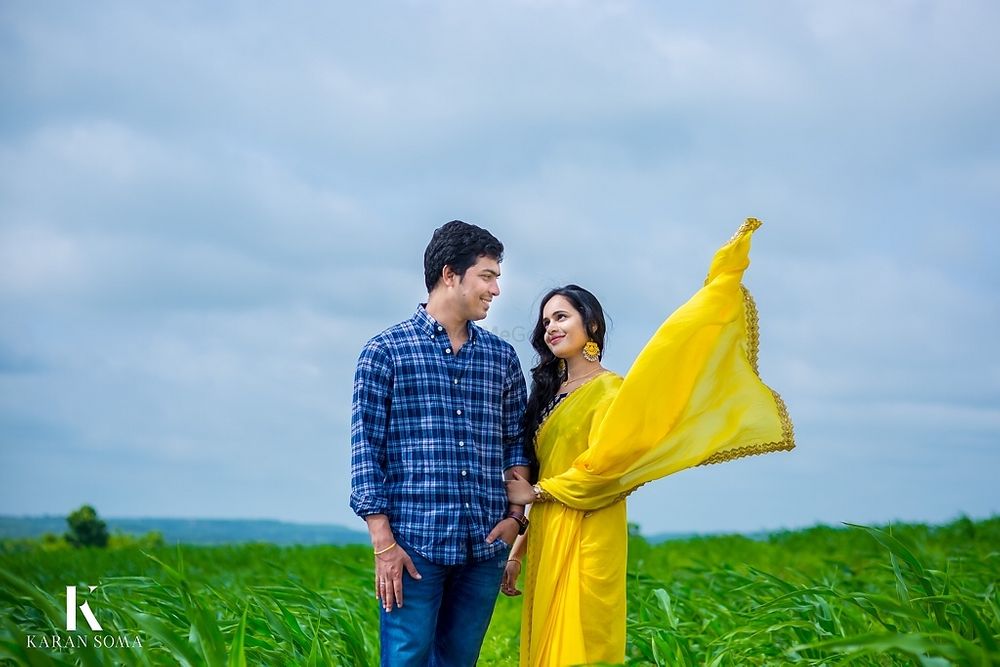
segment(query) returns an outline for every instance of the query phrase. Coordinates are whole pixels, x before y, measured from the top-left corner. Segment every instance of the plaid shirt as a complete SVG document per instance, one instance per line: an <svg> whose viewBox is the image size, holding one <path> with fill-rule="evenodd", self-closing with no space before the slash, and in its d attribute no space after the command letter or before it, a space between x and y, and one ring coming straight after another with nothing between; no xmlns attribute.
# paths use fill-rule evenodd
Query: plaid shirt
<svg viewBox="0 0 1000 667"><path fill-rule="evenodd" d="M468 322L468 340L456 354L444 329L420 305L413 317L373 337L361 351L355 376L352 421L352 508L358 515L387 514L394 533L424 558L446 566L497 556L505 547L500 541L487 545L485 536L503 517L508 506L502 472L509 467L528 464L523 453L521 422L526 400L525 381L513 346L491 333Z"/></svg>

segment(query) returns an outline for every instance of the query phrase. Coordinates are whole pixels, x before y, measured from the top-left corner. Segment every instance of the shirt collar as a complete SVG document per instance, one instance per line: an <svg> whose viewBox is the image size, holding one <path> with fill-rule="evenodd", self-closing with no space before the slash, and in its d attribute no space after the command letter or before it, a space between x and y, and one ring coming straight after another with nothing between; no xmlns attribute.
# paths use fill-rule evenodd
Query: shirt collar
<svg viewBox="0 0 1000 667"><path fill-rule="evenodd" d="M417 308L412 320L419 330L434 338L439 334L447 335L444 327L426 312L426 303L420 303ZM471 321L467 321L467 329L470 343L476 340L477 328Z"/></svg>

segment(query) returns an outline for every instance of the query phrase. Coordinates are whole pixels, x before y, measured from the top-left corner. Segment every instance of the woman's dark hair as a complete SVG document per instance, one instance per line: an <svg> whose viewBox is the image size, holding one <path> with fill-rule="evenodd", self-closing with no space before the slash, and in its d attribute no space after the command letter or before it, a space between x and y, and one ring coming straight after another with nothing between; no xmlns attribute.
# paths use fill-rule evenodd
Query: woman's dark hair
<svg viewBox="0 0 1000 667"><path fill-rule="evenodd" d="M532 346L538 354L538 364L531 369L532 383L523 421L525 452L531 463L531 480L537 481L538 463L535 447L535 437L542 420L544 410L555 396L564 378L559 366L559 360L551 351L545 343L546 328L543 324L543 314L546 304L557 295L565 297L580 314L585 328L591 339L597 343L603 354L607 327L603 309L597 298L589 291L574 283L550 290L541 300L538 317L530 337Z"/></svg>
<svg viewBox="0 0 1000 667"><path fill-rule="evenodd" d="M479 257L486 256L501 262L503 257L503 244L488 231L477 226L458 220L453 220L436 229L424 253L424 264L425 282L428 292L433 290L441 276L444 266L450 266L455 273L463 277L468 268L475 264Z"/></svg>

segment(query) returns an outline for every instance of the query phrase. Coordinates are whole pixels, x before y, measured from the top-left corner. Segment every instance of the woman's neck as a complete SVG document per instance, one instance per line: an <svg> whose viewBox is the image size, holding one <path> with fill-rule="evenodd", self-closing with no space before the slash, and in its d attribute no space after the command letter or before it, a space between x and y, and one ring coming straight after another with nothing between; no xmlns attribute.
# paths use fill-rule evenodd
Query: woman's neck
<svg viewBox="0 0 1000 667"><path fill-rule="evenodd" d="M599 361L589 361L581 356L567 360L567 383L571 383L593 374L602 369L602 367Z"/></svg>

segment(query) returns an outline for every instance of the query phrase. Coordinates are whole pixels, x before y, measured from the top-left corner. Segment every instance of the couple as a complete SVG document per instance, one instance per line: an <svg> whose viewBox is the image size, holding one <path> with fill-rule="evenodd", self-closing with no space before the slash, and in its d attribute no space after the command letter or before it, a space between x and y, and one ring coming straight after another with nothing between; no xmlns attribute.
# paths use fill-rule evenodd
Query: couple
<svg viewBox="0 0 1000 667"><path fill-rule="evenodd" d="M753 301L741 282L757 220L748 219L713 259L704 287L664 322L623 378L600 364L605 332L603 310L593 294L575 285L553 290L543 298L530 341L539 355L529 397L518 359L510 344L472 323L485 318L496 295L504 246L488 231L458 220L436 229L423 257L428 300L409 319L372 338L362 350L355 375L352 423L352 509L368 523L375 559L375 593L380 602L381 665L474 666L500 590L515 596L522 565L525 569L520 664L534 667L623 662L625 652L627 523L624 498L639 486L685 468L794 447L792 427L781 399L757 377L757 319Z"/></svg>

